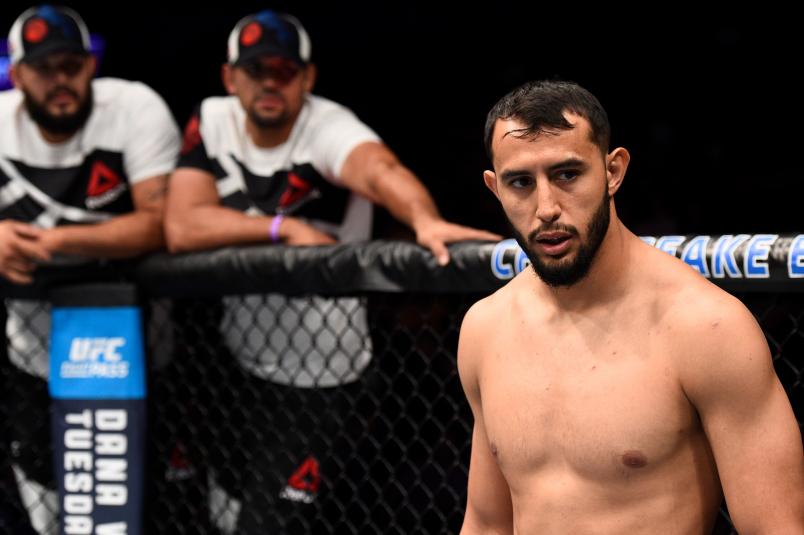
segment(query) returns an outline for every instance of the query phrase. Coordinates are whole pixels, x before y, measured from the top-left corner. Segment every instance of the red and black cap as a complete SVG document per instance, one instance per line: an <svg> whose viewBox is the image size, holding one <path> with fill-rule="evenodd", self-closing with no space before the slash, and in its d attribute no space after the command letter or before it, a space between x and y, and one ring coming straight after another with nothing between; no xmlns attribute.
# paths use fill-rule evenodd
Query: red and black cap
<svg viewBox="0 0 804 535"><path fill-rule="evenodd" d="M258 13L247 16L240 20L230 34L228 41L228 62L233 65L241 65L246 62L263 56L280 57L293 61L300 66L306 65L310 61L311 47L310 40L304 28L296 18L286 14L279 13L269 10L265 10Z"/></svg>
<svg viewBox="0 0 804 535"><path fill-rule="evenodd" d="M54 52L72 51L82 53L90 53L90 40L87 28L83 20L76 12L69 8L49 5L42 5L27 10L18 17L12 26L8 38L10 57L12 64L34 61Z"/></svg>

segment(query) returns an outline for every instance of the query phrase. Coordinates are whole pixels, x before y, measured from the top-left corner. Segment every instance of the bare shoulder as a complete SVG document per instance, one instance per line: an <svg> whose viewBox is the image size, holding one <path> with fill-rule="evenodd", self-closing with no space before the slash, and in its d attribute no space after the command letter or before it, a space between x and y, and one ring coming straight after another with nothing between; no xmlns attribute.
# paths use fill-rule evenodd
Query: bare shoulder
<svg viewBox="0 0 804 535"><path fill-rule="evenodd" d="M749 338L760 338L764 344L764 336L753 315L740 300L712 283L691 269L679 277L672 287L673 295L668 297L667 307L669 324L678 328L677 337L702 349L708 349L712 346L722 348L745 342Z"/></svg>
<svg viewBox="0 0 804 535"><path fill-rule="evenodd" d="M458 369L467 395L471 395L470 389L476 388L477 382L477 373L484 355L488 353L488 348L496 342L494 334L500 330L500 322L509 321L512 311L515 296L521 283L522 273L513 280L492 294L478 301L472 305L465 315L462 322L458 347Z"/></svg>
<svg viewBox="0 0 804 535"><path fill-rule="evenodd" d="M458 357L466 359L477 353L478 345L489 336L488 335L493 329L495 322L495 318L499 318L504 309L505 295L505 287L471 305L464 317L461 326Z"/></svg>
<svg viewBox="0 0 804 535"><path fill-rule="evenodd" d="M489 319L496 313L502 310L509 292L507 290L508 284L488 296L474 303L467 312L464 318L461 329L463 331L469 328L482 327L485 323Z"/></svg>
<svg viewBox="0 0 804 535"><path fill-rule="evenodd" d="M649 267L649 272L642 278L646 294L656 297L655 305L661 312L663 321L688 331L692 334L700 334L698 330L705 327L707 323L727 326L735 323L742 326L753 321L753 317L743 304L736 298L709 281L694 269L682 261L646 244L639 253L645 258L641 264Z"/></svg>
<svg viewBox="0 0 804 535"><path fill-rule="evenodd" d="M519 274L511 281L490 295L478 301L469 309L464 318L461 328L461 338L473 338L479 336L487 337L488 332L497 330L501 321L509 321L518 308L517 303L520 296L527 292L532 295L532 289L528 284L534 275L527 270Z"/></svg>
<svg viewBox="0 0 804 535"><path fill-rule="evenodd" d="M754 316L740 300L715 285L681 261L657 249L653 254L658 255L656 273L650 283L652 292L655 296L656 330L666 344L677 366L679 377L684 387L695 388L714 384L713 374L724 380L738 380L748 374L772 374L772 365L766 339Z"/></svg>

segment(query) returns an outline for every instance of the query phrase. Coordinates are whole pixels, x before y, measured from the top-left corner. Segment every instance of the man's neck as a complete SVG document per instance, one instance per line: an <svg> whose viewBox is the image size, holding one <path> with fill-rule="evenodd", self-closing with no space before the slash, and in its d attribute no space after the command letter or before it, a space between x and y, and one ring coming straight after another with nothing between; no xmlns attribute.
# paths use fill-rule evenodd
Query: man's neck
<svg viewBox="0 0 804 535"><path fill-rule="evenodd" d="M280 145L286 142L289 138L296 120L290 121L281 126L268 128L261 128L256 125L248 118L246 123L247 132L254 145L261 148L272 148Z"/></svg>
<svg viewBox="0 0 804 535"><path fill-rule="evenodd" d="M52 144L59 144L64 143L71 139L75 134L75 132L71 133L55 133L51 131L45 129L38 125L37 127L44 140Z"/></svg>
<svg viewBox="0 0 804 535"><path fill-rule="evenodd" d="M273 148L283 144L289 139L295 125L302 113L301 109L297 114L281 125L270 127L261 127L252 121L250 117L246 116L246 129L249 136L254 145L261 148Z"/></svg>

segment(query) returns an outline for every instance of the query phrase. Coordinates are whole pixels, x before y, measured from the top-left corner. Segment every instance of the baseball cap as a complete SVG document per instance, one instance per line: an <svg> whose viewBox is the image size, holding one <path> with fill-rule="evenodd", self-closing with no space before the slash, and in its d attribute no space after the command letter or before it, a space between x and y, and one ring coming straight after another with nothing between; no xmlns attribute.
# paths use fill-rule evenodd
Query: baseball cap
<svg viewBox="0 0 804 535"><path fill-rule="evenodd" d="M43 5L26 10L18 17L11 28L8 40L11 63L15 64L21 61L27 62L38 59L52 52L69 51L84 53L90 53L90 38L85 23L77 13L71 9L59 6Z"/></svg>
<svg viewBox="0 0 804 535"><path fill-rule="evenodd" d="M267 10L247 16L240 20L229 35L228 44L228 62L233 65L240 65L250 60L263 56L282 57L293 61L302 66L309 62L311 51L311 43L306 31L298 20L292 16Z"/></svg>

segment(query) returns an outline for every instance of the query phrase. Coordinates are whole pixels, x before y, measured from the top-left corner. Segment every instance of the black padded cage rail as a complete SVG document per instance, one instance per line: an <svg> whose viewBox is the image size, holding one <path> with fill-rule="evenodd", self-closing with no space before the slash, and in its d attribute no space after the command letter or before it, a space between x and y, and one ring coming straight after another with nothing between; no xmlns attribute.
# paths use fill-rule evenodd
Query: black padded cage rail
<svg viewBox="0 0 804 535"><path fill-rule="evenodd" d="M144 302L149 358L148 393L149 417L146 520L147 534L310 533L457 533L463 517L472 420L457 377L455 355L460 324L467 308L525 268L528 261L512 240L497 243L463 243L450 246L451 264L441 268L427 251L411 243L384 242L300 248L269 246L224 249L176 256L158 254L138 261L42 267L33 286L0 285L10 311L19 301L40 303L20 314L7 339L18 358L36 350L27 338L46 348L47 334L40 328L49 289L78 283L136 281ZM804 325L804 235L736 235L720 236L673 236L642 239L682 259L745 302L762 324L779 375L801 426L804 415ZM46 390L42 381L20 371L5 350L0 357L0 433L0 533L30 534L30 511L51 522L55 507L44 492L51 482ZM37 482L25 499L17 488L20 470ZM713 533L732 533L725 511L719 517ZM266 352L296 362L286 369Z"/></svg>

